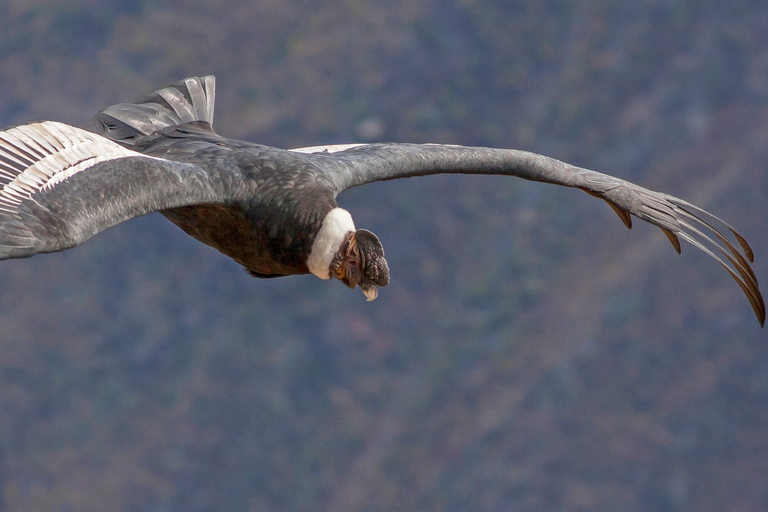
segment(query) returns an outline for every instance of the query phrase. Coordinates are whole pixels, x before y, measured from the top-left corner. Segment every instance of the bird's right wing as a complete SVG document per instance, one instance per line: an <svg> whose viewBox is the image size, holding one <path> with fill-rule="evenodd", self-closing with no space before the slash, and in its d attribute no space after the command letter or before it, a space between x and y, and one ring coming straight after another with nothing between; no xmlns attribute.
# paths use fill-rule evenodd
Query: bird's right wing
<svg viewBox="0 0 768 512"><path fill-rule="evenodd" d="M679 239L685 240L717 260L737 282L748 298L761 324L765 321L766 310L755 275L750 264L753 260L753 252L745 239L730 226L716 217L690 203L670 195L649 190L619 178L571 165L545 156L519 150L430 144L354 144L300 148L291 151L310 155L317 167L324 169L337 194L349 188L377 181L438 174L474 174L514 176L530 180L578 188L607 202L627 227L631 228L631 215L660 227L679 253L681 249Z"/></svg>
<svg viewBox="0 0 768 512"><path fill-rule="evenodd" d="M37 253L58 251L77 245L104 229L131 218L154 211L192 204L224 202L227 198L221 180L195 165L154 158L129 150L103 137L81 129L57 122L42 122L14 127L0 132L0 259L26 257Z"/></svg>

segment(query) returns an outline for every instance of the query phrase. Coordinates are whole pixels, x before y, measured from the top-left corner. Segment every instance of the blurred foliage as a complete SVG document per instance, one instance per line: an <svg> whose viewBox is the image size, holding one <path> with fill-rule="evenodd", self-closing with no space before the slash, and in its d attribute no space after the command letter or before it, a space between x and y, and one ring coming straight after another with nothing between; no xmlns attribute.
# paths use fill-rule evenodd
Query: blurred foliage
<svg viewBox="0 0 768 512"><path fill-rule="evenodd" d="M242 510L607 510L754 511L768 509L768 362L764 340L739 289L715 263L686 246L678 258L658 230L639 225L628 233L604 204L569 190L491 177L436 177L371 185L344 193L339 201L384 240L394 280L371 305L344 287L305 276L256 282L234 264L153 215L114 228L71 251L0 264L0 511ZM366 140L457 143L526 148L680 195L733 222L754 245L758 277L765 281L768 137L768 6L756 0L615 1L381 0L298 1L6 0L0 3L0 120L4 126L45 118L80 124L100 109L195 74L217 74L216 128L224 135L285 147Z"/></svg>

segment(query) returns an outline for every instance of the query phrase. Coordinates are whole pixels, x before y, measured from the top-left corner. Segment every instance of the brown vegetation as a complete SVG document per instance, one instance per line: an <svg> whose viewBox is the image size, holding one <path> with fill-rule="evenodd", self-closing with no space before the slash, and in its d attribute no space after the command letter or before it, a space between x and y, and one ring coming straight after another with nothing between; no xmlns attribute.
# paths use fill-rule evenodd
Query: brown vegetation
<svg viewBox="0 0 768 512"><path fill-rule="evenodd" d="M69 252L0 263L0 509L9 511L126 510L452 510L756 511L768 508L768 346L741 291L714 262L687 246L678 257L658 230L639 225L629 233L604 204L577 192L501 178L436 177L356 188L339 198L360 225L374 230L385 244L394 280L373 304L340 285L308 277L256 281L155 214L120 226ZM133 99L188 75L213 73L219 77L215 126L221 134L284 147L357 141L367 136L381 140L472 144L529 149L679 195L738 225L756 249L758 279L768 283L768 149L768 5L756 0L722 2L403 0L189 2L8 0L0 4L0 120L4 126L46 118L81 124L104 105Z"/></svg>

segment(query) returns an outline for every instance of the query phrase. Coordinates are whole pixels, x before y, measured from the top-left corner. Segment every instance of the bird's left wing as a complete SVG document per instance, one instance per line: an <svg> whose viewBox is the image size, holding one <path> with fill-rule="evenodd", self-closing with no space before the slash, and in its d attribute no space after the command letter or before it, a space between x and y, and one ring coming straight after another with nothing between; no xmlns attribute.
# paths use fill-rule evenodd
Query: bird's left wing
<svg viewBox="0 0 768 512"><path fill-rule="evenodd" d="M212 178L209 171L194 165L150 157L127 149L99 135L58 122L41 122L11 128L0 132L0 259L26 257L36 253L57 251L75 246L99 232L122 221L153 211L192 204L222 202L226 199L221 180Z"/></svg>
<svg viewBox="0 0 768 512"><path fill-rule="evenodd" d="M606 201L618 215L627 227L631 227L631 215L660 227L679 253L681 249L679 239L685 240L720 262L734 278L747 296L761 324L765 321L765 305L754 273L750 264L755 257L747 241L730 226L711 214L683 200L667 194L652 191L618 178L575 166L541 155L518 150L427 144L349 144L345 145L300 148L292 151L313 155L317 166L325 171L337 194L346 189L371 182L444 173L500 175L514 176L530 180L578 188Z"/></svg>

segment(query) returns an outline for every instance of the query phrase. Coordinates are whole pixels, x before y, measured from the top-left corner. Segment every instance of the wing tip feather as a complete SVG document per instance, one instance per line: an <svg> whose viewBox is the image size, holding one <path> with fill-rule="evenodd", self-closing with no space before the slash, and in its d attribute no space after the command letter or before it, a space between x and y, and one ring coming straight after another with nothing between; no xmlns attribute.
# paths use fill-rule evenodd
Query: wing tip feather
<svg viewBox="0 0 768 512"><path fill-rule="evenodd" d="M730 226L728 226L729 231L731 232L739 243L746 257L750 263L754 263L754 253L751 247L745 238L741 235L734 229Z"/></svg>
<svg viewBox="0 0 768 512"><path fill-rule="evenodd" d="M672 244L677 253L681 255L681 245L678 237L670 230L663 227L659 227L662 231L667 237Z"/></svg>

